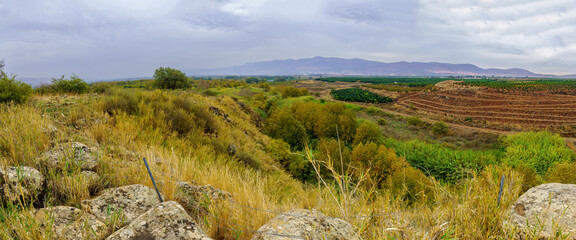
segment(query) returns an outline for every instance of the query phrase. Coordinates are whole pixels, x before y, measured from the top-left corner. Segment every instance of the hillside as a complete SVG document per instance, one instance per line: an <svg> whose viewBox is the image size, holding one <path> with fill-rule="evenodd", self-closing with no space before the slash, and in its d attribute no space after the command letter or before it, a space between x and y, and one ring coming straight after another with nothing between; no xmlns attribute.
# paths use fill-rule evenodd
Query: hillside
<svg viewBox="0 0 576 240"><path fill-rule="evenodd" d="M2 199L0 235L7 239L51 239L56 233L51 224L38 220L38 209L53 206L70 206L94 213L98 207L85 206L111 191L124 191L128 188L154 187L141 159L147 158L163 199L180 202L177 189L183 181L202 189L211 189L208 184L227 193L202 192L198 204L186 209L201 230L213 239L249 239L262 233L259 229L272 219L290 212L302 213L299 209L314 209L330 219L346 220L362 239L405 238L411 239L434 238L514 238L520 230L504 226L511 205L528 186L548 181L570 182L572 178L555 174L574 167L574 154L558 135L545 132L519 134L502 138L454 131L439 124L429 124L419 119L386 114L377 108L337 102L309 93L313 90L295 87L295 83L247 83L243 80L192 80L192 87L182 90L155 90L149 81L102 83L90 86L91 93L76 94L39 91L23 105L4 105L0 115L0 157L2 166L24 166L36 168L45 178L44 188L33 194L38 198ZM111 210L99 213L111 221L103 221L109 234L126 224L121 211ZM85 166L75 160L86 151L98 165L90 169L101 179L89 185L85 181ZM499 204L496 200L501 177L505 175L504 193ZM522 145L535 151L518 152ZM516 165L528 155L527 165ZM47 164L46 159L56 159L56 165ZM477 143L459 145L469 140Z"/></svg>
<svg viewBox="0 0 576 240"><path fill-rule="evenodd" d="M355 58L351 59L335 58L315 57L311 58L280 60L258 62L224 68L187 71L191 75L317 75L321 74L330 75L361 75L384 76L491 76L514 77L562 77L551 75L533 73L527 70L517 68L509 69L484 69L472 64L458 64L431 62L400 62L386 63Z"/></svg>

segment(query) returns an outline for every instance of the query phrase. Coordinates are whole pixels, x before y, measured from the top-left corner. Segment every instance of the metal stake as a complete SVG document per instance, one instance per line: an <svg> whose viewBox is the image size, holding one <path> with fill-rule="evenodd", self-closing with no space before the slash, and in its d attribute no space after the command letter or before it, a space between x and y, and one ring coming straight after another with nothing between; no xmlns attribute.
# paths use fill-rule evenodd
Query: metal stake
<svg viewBox="0 0 576 240"><path fill-rule="evenodd" d="M150 177L156 191L159 199L161 203L162 201L163 203L163 200L157 186L150 169L148 164L146 158L143 158L143 160L144 162Z"/></svg>

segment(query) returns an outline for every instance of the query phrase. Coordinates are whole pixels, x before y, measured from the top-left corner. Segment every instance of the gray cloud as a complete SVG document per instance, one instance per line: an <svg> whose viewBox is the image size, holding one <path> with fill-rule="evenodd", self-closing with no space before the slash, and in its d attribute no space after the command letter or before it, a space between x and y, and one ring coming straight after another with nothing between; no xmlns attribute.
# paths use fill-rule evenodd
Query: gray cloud
<svg viewBox="0 0 576 240"><path fill-rule="evenodd" d="M8 71L27 77L53 77L75 73L88 79L101 79L152 75L153 70L160 66L171 66L183 69L221 67L256 61L317 56L356 57L384 61L434 61L474 63L486 67L522 67L541 72L571 72L576 59L576 32L572 31L576 22L576 3L572 0L533 0L529 1L511 0L478 0L472 1L450 0L297 0L169 0L163 1L141 0L57 0L53 1L31 0L3 0L0 4L0 57L6 60Z"/></svg>

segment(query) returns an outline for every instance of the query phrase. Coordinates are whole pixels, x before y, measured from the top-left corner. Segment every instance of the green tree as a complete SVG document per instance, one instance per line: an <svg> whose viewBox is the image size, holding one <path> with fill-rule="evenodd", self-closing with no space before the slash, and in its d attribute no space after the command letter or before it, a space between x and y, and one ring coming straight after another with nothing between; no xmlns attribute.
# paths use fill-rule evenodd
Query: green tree
<svg viewBox="0 0 576 240"><path fill-rule="evenodd" d="M186 88L190 86L188 79L184 73L179 70L167 67L161 67L156 69L154 74L155 86L162 89L177 89Z"/></svg>
<svg viewBox="0 0 576 240"><path fill-rule="evenodd" d="M375 124L371 122L365 121L361 123L360 123L357 129L356 128L356 132L353 143L354 144L373 142L378 144L382 142L383 136L383 135L379 127Z"/></svg>
<svg viewBox="0 0 576 240"><path fill-rule="evenodd" d="M283 140L292 146L300 149L304 146L307 141L306 131L303 125L296 119L292 115L291 111L288 109L280 109L273 112L267 120L265 129L267 134L272 137Z"/></svg>

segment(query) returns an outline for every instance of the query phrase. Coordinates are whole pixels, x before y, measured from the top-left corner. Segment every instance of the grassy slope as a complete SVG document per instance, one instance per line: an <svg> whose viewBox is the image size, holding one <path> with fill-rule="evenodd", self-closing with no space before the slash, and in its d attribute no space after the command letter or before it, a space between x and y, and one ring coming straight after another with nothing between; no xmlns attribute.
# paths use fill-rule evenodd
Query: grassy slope
<svg viewBox="0 0 576 240"><path fill-rule="evenodd" d="M332 186L307 186L293 179L279 168L279 164L262 150L270 140L252 124L251 118L232 98L224 96L208 97L190 93L162 92L142 92L151 99L172 99L177 93L206 108L214 106L229 114L233 123L228 123L216 116L217 136L197 132L191 135L183 136L168 131L161 116L154 115L150 107L142 101L138 102L139 114L128 114L118 113L112 116L103 112L103 104L109 96L101 95L86 95L63 98L58 96L36 97L26 106L6 107L0 112L0 136L2 163L6 165L26 165L41 168L34 159L55 144L68 140L79 141L101 149L102 164L98 172L107 178L100 188L138 183L152 186L139 157L150 159L162 192L171 198L173 194L175 181L192 181L198 184L210 184L231 193L234 200L243 205L277 211L285 211L296 208L315 208L330 216L347 216L379 214L417 208L417 210L377 217L349 219L365 239L400 238L443 238L454 237L470 239L501 238L511 238L515 236L515 231L501 227L508 207L519 195L522 180L516 173L507 169L490 167L482 173L465 180L456 187L435 184L433 197L408 206L384 190L377 193L373 191L361 191L351 195ZM226 202L219 206L211 209L211 214L219 218L208 217L201 223L203 229L216 239L250 239L252 232L277 215ZM35 239L50 238L50 231L43 231L24 214L20 217L22 205L26 209L30 204L24 203L19 206L3 206L0 224L0 235L4 238ZM61 181L69 175L60 173L50 177L54 191L60 191L47 204L79 206L79 201L87 197L88 192L80 186L76 188L66 187L73 184ZM228 154L225 147L233 143L241 152L248 153L260 164L260 168L249 167ZM501 174L507 175L507 181L501 207L496 206L497 186ZM50 124L60 129L56 138L52 140L41 128ZM438 203L424 208L430 203ZM9 231L14 226L16 231Z"/></svg>

